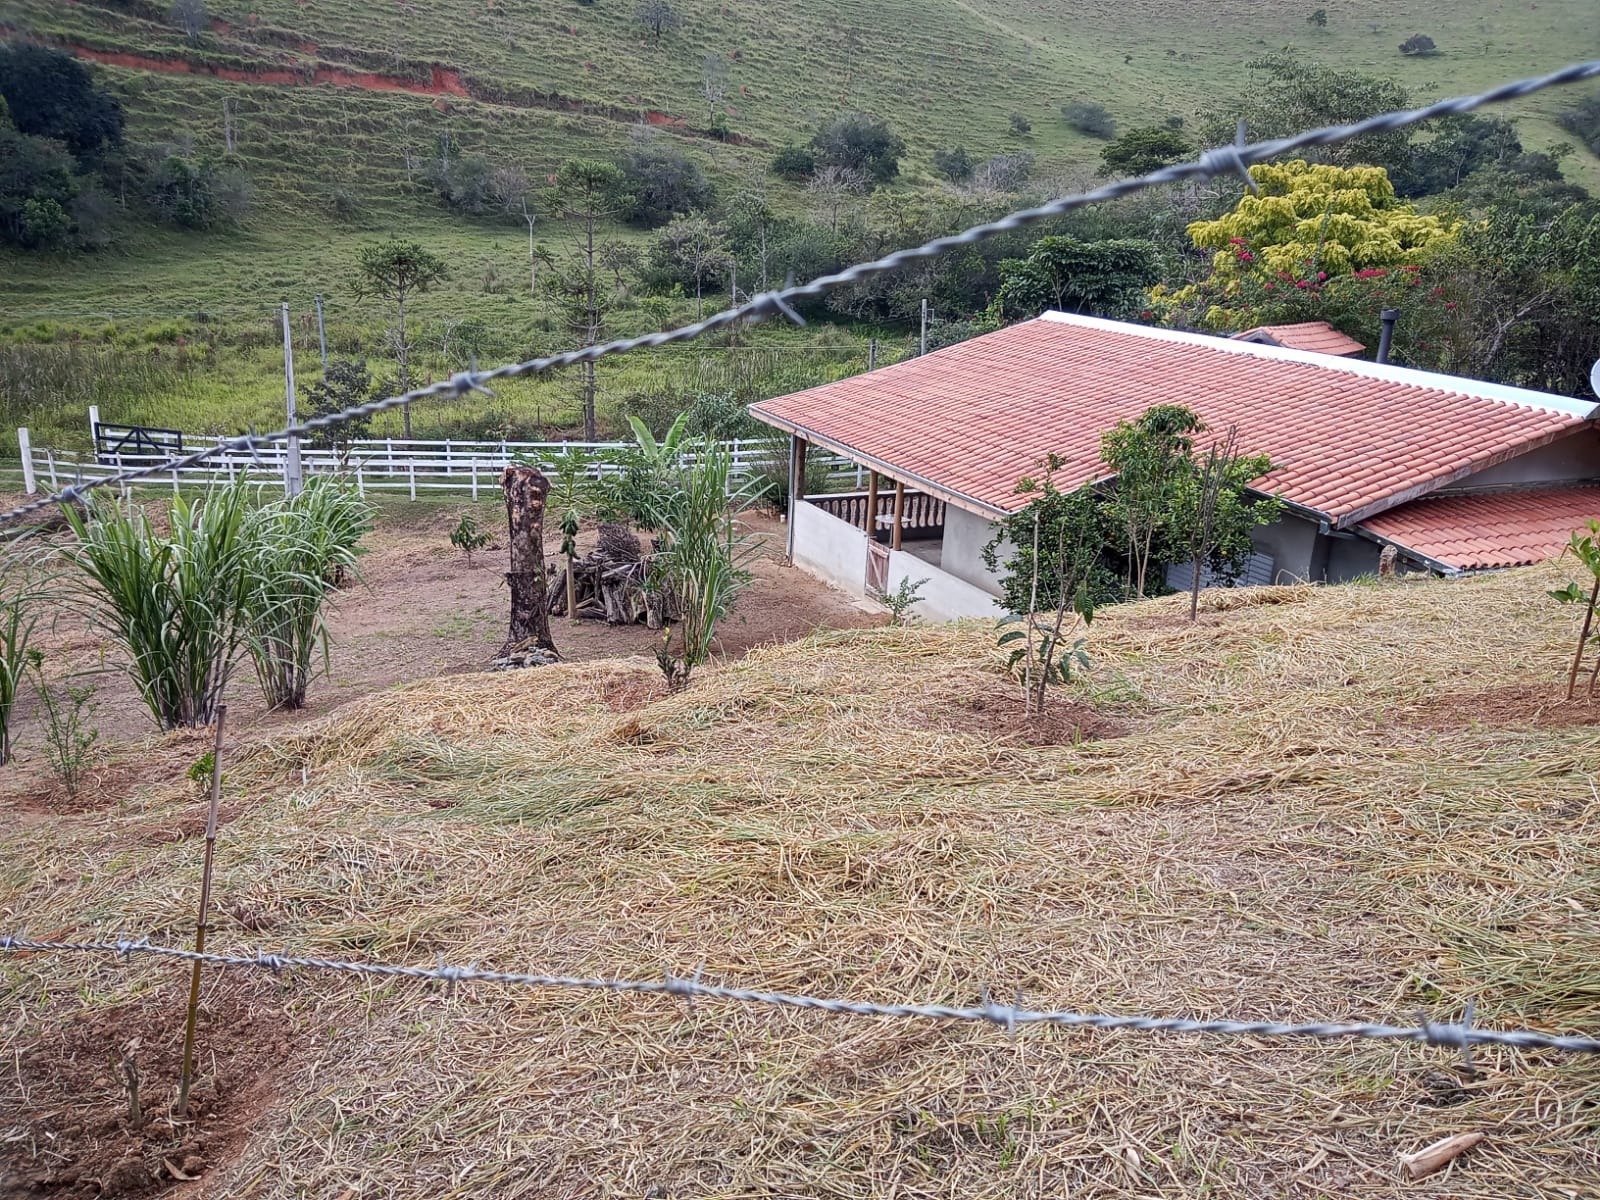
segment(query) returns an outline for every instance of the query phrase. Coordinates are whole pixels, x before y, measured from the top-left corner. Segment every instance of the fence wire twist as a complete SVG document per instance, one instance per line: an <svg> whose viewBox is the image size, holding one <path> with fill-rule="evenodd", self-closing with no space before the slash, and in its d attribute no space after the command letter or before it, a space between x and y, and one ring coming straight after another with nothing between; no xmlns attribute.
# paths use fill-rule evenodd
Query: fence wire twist
<svg viewBox="0 0 1600 1200"><path fill-rule="evenodd" d="M1579 1053L1600 1053L1600 1038L1552 1034L1535 1030L1500 1030L1473 1026L1471 1005L1462 1021L1401 1026L1378 1023L1290 1022L1187 1018L1035 1009L996 1002L985 993L982 1004L971 1006L868 1002L703 983L699 972L688 979L667 974L661 979L627 980L495 971L440 963L434 967L346 961L268 952L225 954L194 951L137 940L106 942L43 941L0 935L0 952L104 953L121 957L140 954L224 967L266 970L275 973L296 969L440 982L450 989L462 983L486 983L541 989L562 989L720 1000L744 1004L817 1011L838 1015L988 1023L1004 1028L1010 1034L1031 1025L1173 1034L1200 1034L1262 1038L1334 1040L1362 1039L1424 1043L1469 1052L1474 1046L1494 1046L1525 1050L1545 1049Z"/></svg>
<svg viewBox="0 0 1600 1200"><path fill-rule="evenodd" d="M78 484L0 514L0 527L52 505L75 502L94 489L184 470L231 450L256 454L260 448L434 397L460 397L472 392L493 395L486 385L502 379L516 379L631 352L691 340L740 323L758 323L777 315L804 324L792 303L818 297L834 289L884 274L960 247L1080 209L1167 184L1238 172L1253 191L1256 186L1247 168L1297 150L1330 145L1368 134L1403 129L1438 117L1468 113L1485 106L1523 97L1556 86L1600 77L1600 59L1574 64L1547 75L1519 80L1471 96L1446 99L1424 107L1387 113L1349 124L1327 126L1276 139L1247 144L1240 142L1208 150L1195 159L1026 209L810 281L764 293L694 324L505 365L488 371L469 370L403 394L365 403L262 434L251 432L189 455Z"/></svg>

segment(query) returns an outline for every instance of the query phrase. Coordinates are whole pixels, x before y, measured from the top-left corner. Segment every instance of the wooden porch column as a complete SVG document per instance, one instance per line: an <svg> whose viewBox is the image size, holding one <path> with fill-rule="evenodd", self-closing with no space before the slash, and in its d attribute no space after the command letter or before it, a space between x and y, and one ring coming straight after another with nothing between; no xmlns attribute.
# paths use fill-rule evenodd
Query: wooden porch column
<svg viewBox="0 0 1600 1200"><path fill-rule="evenodd" d="M869 473L868 495L864 523L864 528L869 541L875 539L877 513L879 489L879 480L878 473L872 469Z"/></svg>
<svg viewBox="0 0 1600 1200"><path fill-rule="evenodd" d="M807 441L794 434L791 438L789 470L789 490L786 541L786 560L792 564L794 556L795 538L795 519L804 486L807 450Z"/></svg>
<svg viewBox="0 0 1600 1200"><path fill-rule="evenodd" d="M892 533L892 550L899 551L902 547L902 530L905 511L905 484L901 481L897 481L896 486Z"/></svg>

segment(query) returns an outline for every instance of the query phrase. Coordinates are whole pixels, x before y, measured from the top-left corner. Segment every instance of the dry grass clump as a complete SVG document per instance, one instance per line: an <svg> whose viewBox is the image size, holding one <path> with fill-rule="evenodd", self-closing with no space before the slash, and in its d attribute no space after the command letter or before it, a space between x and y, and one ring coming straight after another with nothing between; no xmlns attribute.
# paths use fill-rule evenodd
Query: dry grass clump
<svg viewBox="0 0 1600 1200"><path fill-rule="evenodd" d="M1039 747L927 715L994 687L998 665L987 629L908 627L837 633L759 651L631 713L606 703L655 669L641 660L429 681L373 697L255 748L229 771L230 800L242 806L220 842L215 944L638 978L703 969L708 979L862 998L973 1002L985 987L1033 1006L1295 1019L1454 1017L1472 999L1482 1022L1592 1031L1599 1017L1600 733L1591 722L1548 728L1512 706L1484 710L1472 697L1511 688L1558 690L1570 615L1544 601L1545 574L1524 572L1446 584L1294 589L1295 603L1253 603L1191 626L1170 600L1107 611L1090 637L1095 670L1070 698L1119 718L1125 736ZM418 985L296 975L280 993L301 1031L273 1113L218 1184L229 1194L271 1196L1341 1196L1409 1193L1397 1157L1449 1132L1484 1131L1488 1139L1422 1191L1466 1197L1591 1195L1600 1176L1600 1062L1478 1051L1475 1074L1443 1050L1372 1043L1314 1045L1028 1030L1009 1043L1002 1031L627 998L471 988L452 998ZM6 837L0 924L37 933L137 929L166 940L186 937L197 874L196 844L157 836L195 806L176 784L105 814L25 823ZM8 1044L79 1005L109 1003L172 976L174 966L3 959ZM1457 725L1437 716L1450 696L1462 701Z"/></svg>

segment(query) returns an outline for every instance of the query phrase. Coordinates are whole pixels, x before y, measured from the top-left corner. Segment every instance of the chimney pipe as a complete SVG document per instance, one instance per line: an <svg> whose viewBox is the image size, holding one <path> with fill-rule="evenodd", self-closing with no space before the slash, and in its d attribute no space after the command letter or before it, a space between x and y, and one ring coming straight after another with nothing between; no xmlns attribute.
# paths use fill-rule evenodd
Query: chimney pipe
<svg viewBox="0 0 1600 1200"><path fill-rule="evenodd" d="M1399 316L1399 309L1387 308L1381 311L1380 316L1382 327L1379 346L1376 358L1377 363L1383 364L1389 362L1395 324Z"/></svg>

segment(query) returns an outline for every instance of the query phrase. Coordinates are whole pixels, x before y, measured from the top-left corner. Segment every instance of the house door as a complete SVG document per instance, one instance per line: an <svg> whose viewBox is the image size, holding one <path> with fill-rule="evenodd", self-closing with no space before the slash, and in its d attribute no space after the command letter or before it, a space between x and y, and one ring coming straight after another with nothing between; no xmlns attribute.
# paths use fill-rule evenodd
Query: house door
<svg viewBox="0 0 1600 1200"><path fill-rule="evenodd" d="M866 588L868 594L881 594L887 591L890 552L888 547L870 539L867 543Z"/></svg>

